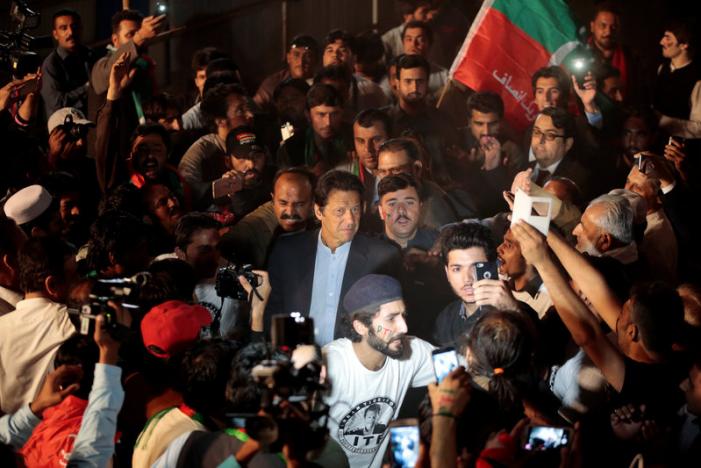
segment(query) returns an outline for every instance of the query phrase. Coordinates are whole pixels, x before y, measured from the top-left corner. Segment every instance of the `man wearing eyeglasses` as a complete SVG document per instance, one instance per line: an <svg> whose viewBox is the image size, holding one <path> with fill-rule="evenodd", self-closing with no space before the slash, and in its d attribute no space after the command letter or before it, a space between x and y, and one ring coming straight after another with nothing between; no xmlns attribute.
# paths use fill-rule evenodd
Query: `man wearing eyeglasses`
<svg viewBox="0 0 701 468"><path fill-rule="evenodd" d="M532 171L530 175L531 180L542 187L554 176L564 177L573 181L584 194L588 193L590 189L589 180L590 176L587 170L572 158L569 154L575 142L574 136L575 126L573 118L563 109L556 107L547 107L540 112L534 124L531 137L531 150L536 159L528 165Z"/></svg>

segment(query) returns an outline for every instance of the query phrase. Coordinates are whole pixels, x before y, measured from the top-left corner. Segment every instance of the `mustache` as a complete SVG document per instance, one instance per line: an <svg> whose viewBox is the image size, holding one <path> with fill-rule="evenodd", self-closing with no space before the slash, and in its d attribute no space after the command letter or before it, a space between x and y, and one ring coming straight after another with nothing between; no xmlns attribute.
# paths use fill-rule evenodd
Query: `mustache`
<svg viewBox="0 0 701 468"><path fill-rule="evenodd" d="M280 216L280 219L285 220L301 221L303 220L301 216L294 214L287 214L285 213Z"/></svg>
<svg viewBox="0 0 701 468"><path fill-rule="evenodd" d="M242 174L244 177L250 174L257 175L255 176L260 176L261 172L254 168L243 172Z"/></svg>

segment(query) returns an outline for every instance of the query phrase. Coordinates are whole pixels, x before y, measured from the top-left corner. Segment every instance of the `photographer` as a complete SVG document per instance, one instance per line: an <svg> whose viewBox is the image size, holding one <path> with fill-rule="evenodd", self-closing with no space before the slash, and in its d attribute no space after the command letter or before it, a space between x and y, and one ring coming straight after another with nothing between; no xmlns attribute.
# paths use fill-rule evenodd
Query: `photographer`
<svg viewBox="0 0 701 468"><path fill-rule="evenodd" d="M234 461L244 466L287 467L319 466L327 468L341 468L349 466L345 454L335 441L326 438L324 430L311 429L308 408L295 406L295 411L285 411L293 405L288 402L277 404L273 407L261 409L268 394L282 389L274 385L272 389L255 377L260 364L289 362L289 358L269 345L262 343L253 343L241 349L233 362L226 390L228 411L236 415L229 419L226 429L215 432L197 431L183 435L174 441L164 455L154 466L199 466L205 468L215 468ZM241 426L240 418L245 420L245 427Z"/></svg>
<svg viewBox="0 0 701 468"><path fill-rule="evenodd" d="M47 129L49 134L47 158L50 170L67 172L77 178L81 183L80 191L91 199L99 194L99 187L95 180L95 162L87 153L88 145L87 135L90 128L95 126L94 122L87 119L82 111L76 108L66 107L57 110L49 116Z"/></svg>
<svg viewBox="0 0 701 468"><path fill-rule="evenodd" d="M94 339L99 349L99 359L95 367L93 383L89 398L87 407L83 415L80 430L74 442L73 449L68 462L68 467L83 467L106 466L110 465L114 454L117 423L117 416L124 400L124 391L121 384L122 369L117 365L120 342L113 337L106 327L107 322L104 313L96 317ZM123 309L117 304L110 301L109 306L115 314L117 326L128 328L131 324L131 316L127 310Z"/></svg>
<svg viewBox="0 0 701 468"><path fill-rule="evenodd" d="M117 417L124 398L124 392L121 387L121 370L117 365L120 342L117 337L131 325L131 315L115 302L108 302L111 318L107 319L104 314L93 317L95 328L92 336L75 335L62 345L56 358L56 365L62 364L61 369L77 369L70 373L64 372L58 388L66 387L58 393L63 396L74 393L42 415L44 420L38 425L20 452L27 466L49 465L74 466L103 466L109 463L113 453Z"/></svg>

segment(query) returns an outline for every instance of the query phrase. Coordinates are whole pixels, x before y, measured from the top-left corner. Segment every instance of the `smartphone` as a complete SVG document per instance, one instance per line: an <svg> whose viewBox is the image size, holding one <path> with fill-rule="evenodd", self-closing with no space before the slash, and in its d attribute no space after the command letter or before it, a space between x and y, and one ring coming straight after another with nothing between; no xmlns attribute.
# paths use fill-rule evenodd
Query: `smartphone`
<svg viewBox="0 0 701 468"><path fill-rule="evenodd" d="M432 359L436 381L440 384L446 376L456 368L459 366L456 350L452 347L445 347L447 348L437 349L432 352Z"/></svg>
<svg viewBox="0 0 701 468"><path fill-rule="evenodd" d="M281 127L281 132L282 142L286 141L291 138L294 134L294 129L293 125L289 122L285 122Z"/></svg>
<svg viewBox="0 0 701 468"><path fill-rule="evenodd" d="M683 147L685 144L686 139L684 137L678 136L674 136L674 135L669 137L668 144L672 145L672 141L674 141Z"/></svg>
<svg viewBox="0 0 701 468"><path fill-rule="evenodd" d="M18 94L21 99L25 98L28 94L35 93L39 91L38 86L39 82L38 78L33 78L21 84L17 89Z"/></svg>
<svg viewBox="0 0 701 468"><path fill-rule="evenodd" d="M233 196L237 191L237 182L234 177L223 177L212 182L212 193L214 200L216 200L225 197Z"/></svg>
<svg viewBox="0 0 701 468"><path fill-rule="evenodd" d="M416 418L410 419L402 419L391 422L389 426L390 438L390 449L392 468L414 468L418 460L420 443L418 421Z"/></svg>
<svg viewBox="0 0 701 468"><path fill-rule="evenodd" d="M166 3L161 1L157 1L155 5L155 14L158 15L163 15L168 13L168 7Z"/></svg>
<svg viewBox="0 0 701 468"><path fill-rule="evenodd" d="M497 280L499 279L498 272L498 267L496 261L489 262L479 262L475 263L476 279L478 281L485 279L492 279Z"/></svg>
<svg viewBox="0 0 701 468"><path fill-rule="evenodd" d="M577 58L572 61L572 73L575 77L579 86L582 87L584 86L585 80L586 75L590 72L590 61L584 58Z"/></svg>
<svg viewBox="0 0 701 468"><path fill-rule="evenodd" d="M572 428L533 425L529 425L526 429L522 448L528 451L543 451L559 449L570 446L572 439Z"/></svg>

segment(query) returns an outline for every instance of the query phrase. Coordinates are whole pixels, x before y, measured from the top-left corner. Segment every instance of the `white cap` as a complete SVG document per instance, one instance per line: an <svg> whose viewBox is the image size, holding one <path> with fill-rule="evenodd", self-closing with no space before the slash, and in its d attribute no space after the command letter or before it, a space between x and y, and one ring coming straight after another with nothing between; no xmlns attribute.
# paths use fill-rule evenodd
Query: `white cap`
<svg viewBox="0 0 701 468"><path fill-rule="evenodd" d="M52 201L52 197L46 189L40 185L31 185L20 190L11 196L6 202L4 206L4 211L7 218L12 219L18 226L29 222L37 218L48 209Z"/></svg>
<svg viewBox="0 0 701 468"><path fill-rule="evenodd" d="M74 124L87 125L95 125L93 121L88 120L80 110L70 107L64 107L54 112L48 120L48 130L49 134L57 127L64 124L67 116L70 115Z"/></svg>

